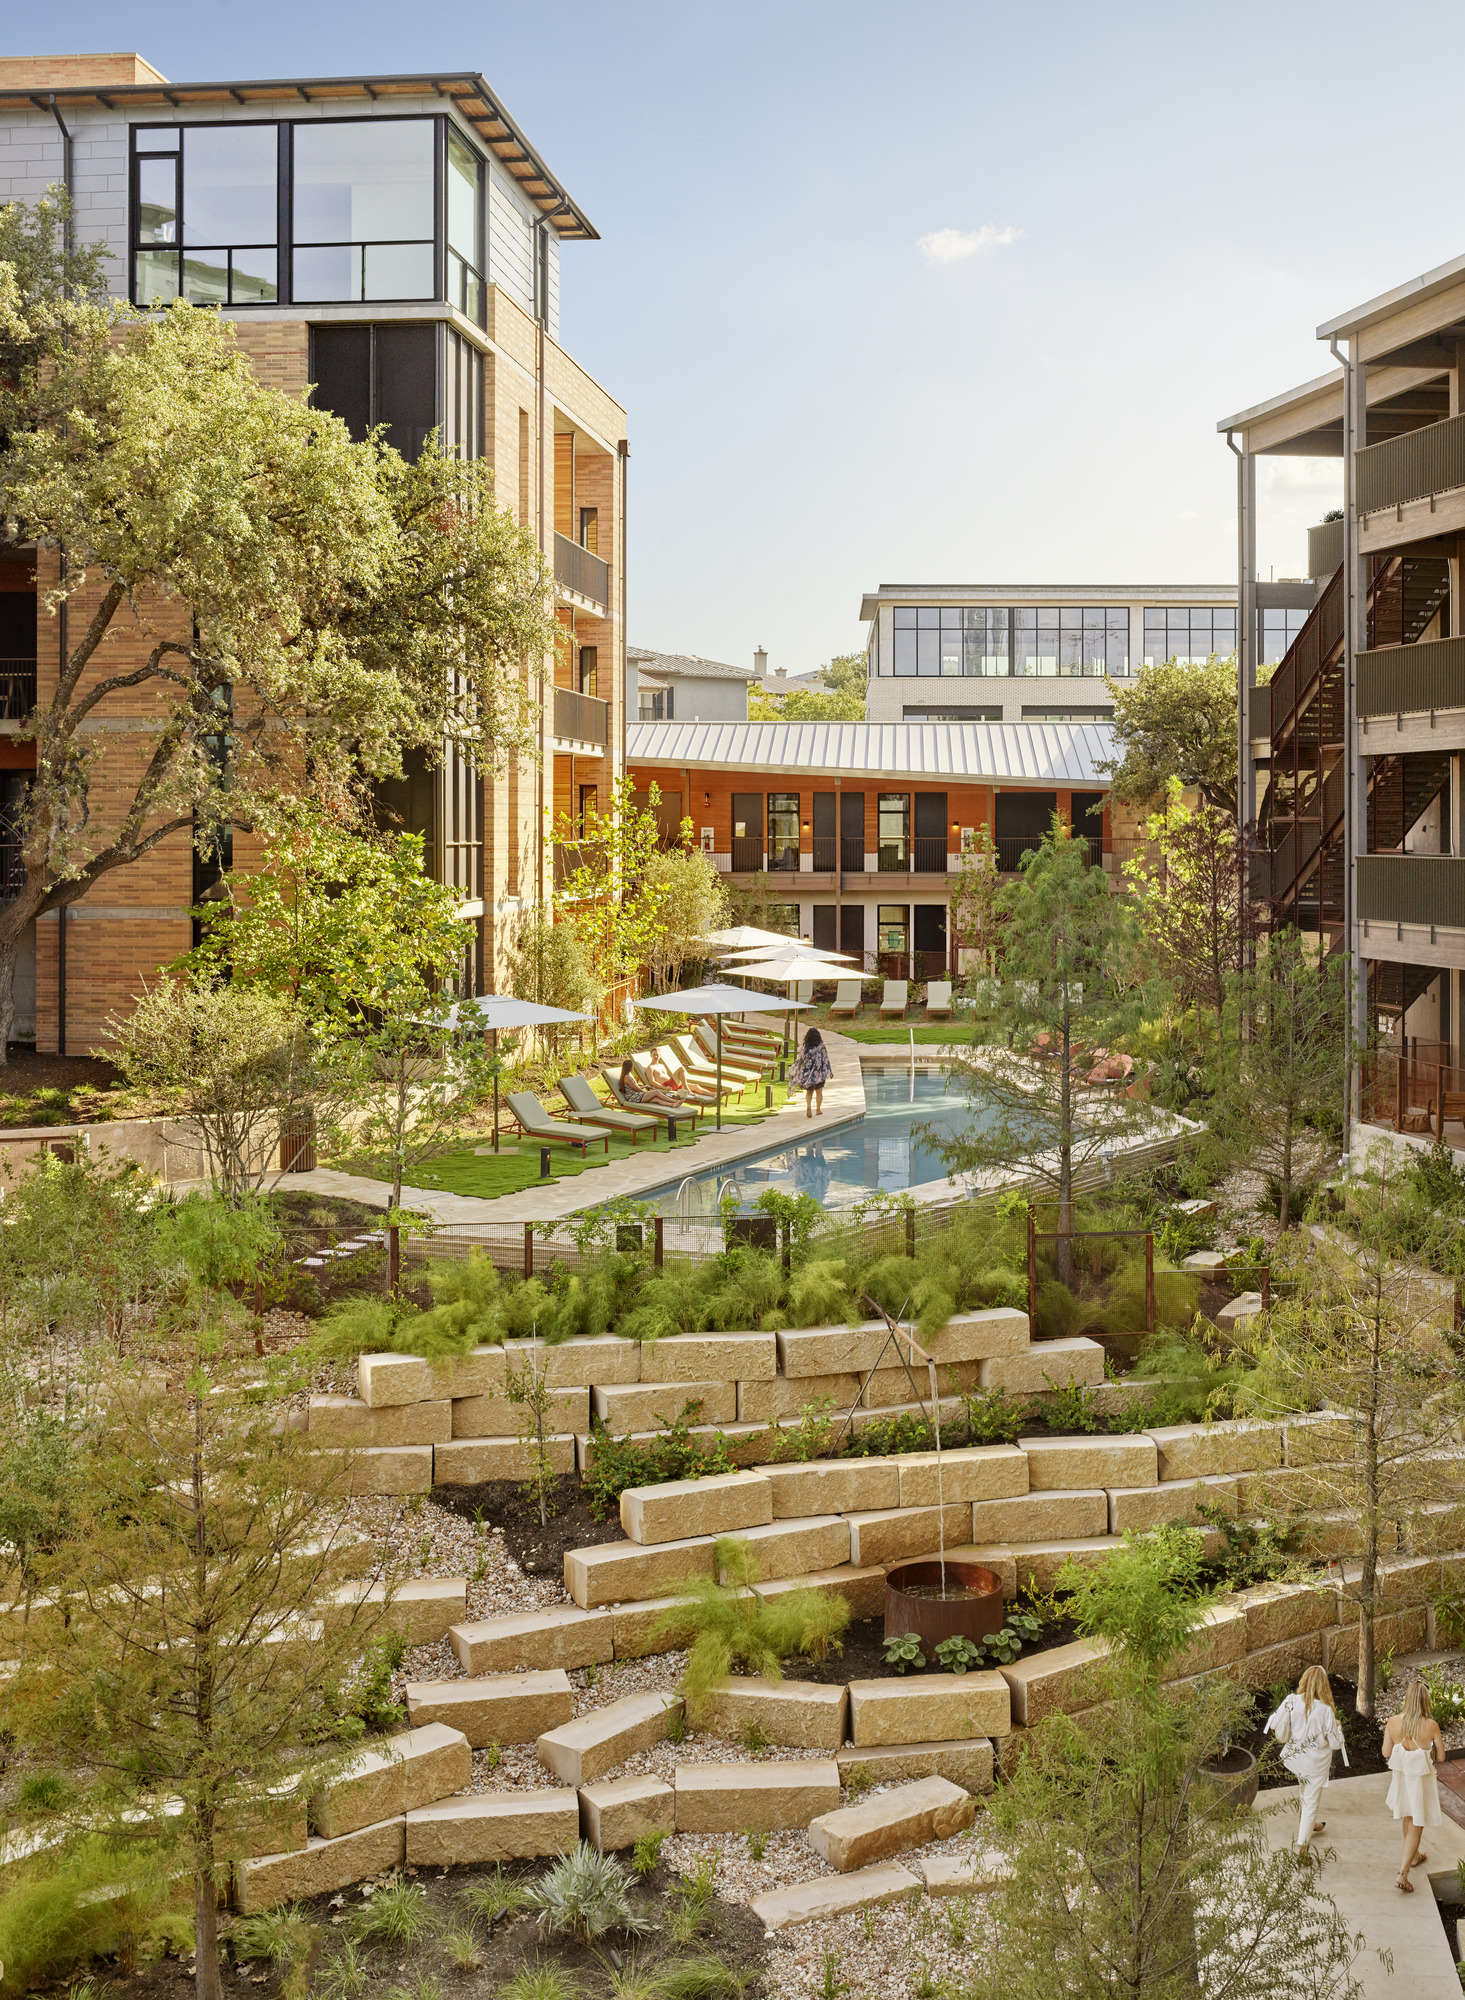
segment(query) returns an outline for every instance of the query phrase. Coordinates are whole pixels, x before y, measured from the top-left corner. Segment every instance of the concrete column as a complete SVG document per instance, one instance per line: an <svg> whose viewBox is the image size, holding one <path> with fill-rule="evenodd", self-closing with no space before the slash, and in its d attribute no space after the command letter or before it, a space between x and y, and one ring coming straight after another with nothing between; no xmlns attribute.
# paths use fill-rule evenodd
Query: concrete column
<svg viewBox="0 0 1465 2000"><path fill-rule="evenodd" d="M1344 669L1345 804L1344 935L1354 982L1354 1033L1358 1047L1367 1045L1367 986L1356 911L1357 859L1367 825L1367 777L1356 711L1356 658L1365 645L1366 563L1359 550L1359 525L1355 453L1367 444L1366 366L1355 339L1349 345L1344 384L1345 638ZM1350 1078L1346 1109L1350 1151L1352 1122L1360 1112L1361 1073L1355 1068Z"/></svg>
<svg viewBox="0 0 1465 2000"><path fill-rule="evenodd" d="M1257 809L1256 771L1250 754L1249 694L1256 684L1256 455L1243 445L1237 464L1238 508L1238 791L1239 821L1243 827L1255 821Z"/></svg>

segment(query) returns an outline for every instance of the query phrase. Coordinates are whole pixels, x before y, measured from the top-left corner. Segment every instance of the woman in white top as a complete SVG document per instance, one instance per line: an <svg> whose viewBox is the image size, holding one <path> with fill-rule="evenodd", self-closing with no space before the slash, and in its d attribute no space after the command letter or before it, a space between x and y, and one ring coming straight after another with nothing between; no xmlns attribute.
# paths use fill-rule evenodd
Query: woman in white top
<svg viewBox="0 0 1465 2000"><path fill-rule="evenodd" d="M1413 1682L1406 1693L1402 1711L1388 1719L1383 1736L1383 1753L1393 1774L1386 1802L1395 1818L1402 1821L1403 1849L1397 1885L1402 1892L1414 1893L1408 1872L1428 1860L1419 1846L1424 1826L1438 1826L1442 1820L1435 1766L1446 1754L1439 1725L1432 1719L1428 1691L1422 1681Z"/></svg>
<svg viewBox="0 0 1465 2000"><path fill-rule="evenodd" d="M1333 1750L1343 1750L1344 1764L1348 1764L1342 1729L1335 1712L1329 1681L1321 1666L1311 1666L1303 1673L1296 1691L1288 1696L1268 1721L1267 1728L1279 1739L1281 1760L1297 1779L1300 1787L1300 1818L1296 1853L1299 1861L1306 1857L1312 1832L1324 1830L1325 1822L1316 1818L1321 1792L1329 1780Z"/></svg>

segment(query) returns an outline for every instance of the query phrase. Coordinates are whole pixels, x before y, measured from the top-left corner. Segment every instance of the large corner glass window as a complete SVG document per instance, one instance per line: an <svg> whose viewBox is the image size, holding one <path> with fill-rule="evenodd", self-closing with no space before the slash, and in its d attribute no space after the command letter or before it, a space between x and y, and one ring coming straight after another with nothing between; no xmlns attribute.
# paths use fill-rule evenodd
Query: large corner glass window
<svg viewBox="0 0 1465 2000"><path fill-rule="evenodd" d="M482 213L483 168L478 156L450 123L447 129L446 181L447 301L476 324L481 322L484 291Z"/></svg>
<svg viewBox="0 0 1465 2000"><path fill-rule="evenodd" d="M293 299L298 302L344 302L431 299L437 294L434 273L435 182L434 159L435 120L429 118L332 121L296 124L293 131Z"/></svg>
<svg viewBox="0 0 1465 2000"><path fill-rule="evenodd" d="M231 305L270 303L278 299L278 128L273 124L232 124L133 128L133 297L140 306L182 298L196 304Z"/></svg>

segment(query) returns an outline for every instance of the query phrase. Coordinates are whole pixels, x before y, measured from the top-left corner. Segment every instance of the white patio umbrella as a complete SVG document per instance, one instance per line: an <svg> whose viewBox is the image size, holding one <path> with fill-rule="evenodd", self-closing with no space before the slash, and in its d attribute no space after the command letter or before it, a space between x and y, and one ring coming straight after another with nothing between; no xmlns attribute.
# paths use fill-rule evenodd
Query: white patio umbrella
<svg viewBox="0 0 1465 2000"><path fill-rule="evenodd" d="M493 1151L498 1152L499 1085L497 1037L498 1031L593 1019L589 1014L571 1012L506 996L488 994L454 1004L439 1023L451 1031L479 1028L490 1034L494 1065L494 1102Z"/></svg>
<svg viewBox="0 0 1465 2000"><path fill-rule="evenodd" d="M727 950L739 950L761 947L787 947L797 942L786 933L777 933L754 926L744 925L709 932L701 942L720 946Z"/></svg>
<svg viewBox="0 0 1465 2000"><path fill-rule="evenodd" d="M811 945L803 940L784 939L782 949L769 946L741 947L722 955L724 965L735 966L752 959L791 956L809 957L833 964L852 961L856 955Z"/></svg>
<svg viewBox="0 0 1465 2000"><path fill-rule="evenodd" d="M829 956L817 956L806 947L801 946L794 950L740 963L737 969L742 973L791 986L803 981L828 978L833 974L845 975L845 967L834 963ZM864 981L877 976L860 972L849 974ZM794 1026L794 1050L797 1057L797 1022ZM789 1000L789 1006L810 1004Z"/></svg>
<svg viewBox="0 0 1465 2000"><path fill-rule="evenodd" d="M636 1007L698 1015L716 1015L746 1012L748 1005L748 995L744 989L715 983L681 992L652 996L639 996L635 1002ZM721 1130L722 1037L717 1036L716 1080L716 1130ZM808 1004L795 1002L791 1005Z"/></svg>

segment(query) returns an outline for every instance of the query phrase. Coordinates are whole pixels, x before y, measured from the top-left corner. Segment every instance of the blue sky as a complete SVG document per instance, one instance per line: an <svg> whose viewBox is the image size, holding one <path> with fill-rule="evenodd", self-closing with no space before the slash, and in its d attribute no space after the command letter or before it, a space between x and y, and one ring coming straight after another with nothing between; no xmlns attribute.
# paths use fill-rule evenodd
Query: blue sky
<svg viewBox="0 0 1465 2000"><path fill-rule="evenodd" d="M5 54L134 47L174 80L473 67L485 74L603 237L564 249L563 343L629 409L632 639L748 664L757 643L793 673L860 644L859 593L881 581L1213 581L1235 575L1234 462L1213 428L1218 417L1326 370L1319 320L1465 250L1457 203L1460 125L1425 104L1421 77L1456 74L1465 55L1465 10L1424 4L1410 11L1409 50L1376 77L1378 10L1352 4L1084 5L739 4L374 5L375 0L134 5L72 0L55 35L35 9L6 32ZM1280 460L1262 469L1261 574L1301 572L1305 526L1338 498L1339 462Z"/></svg>

